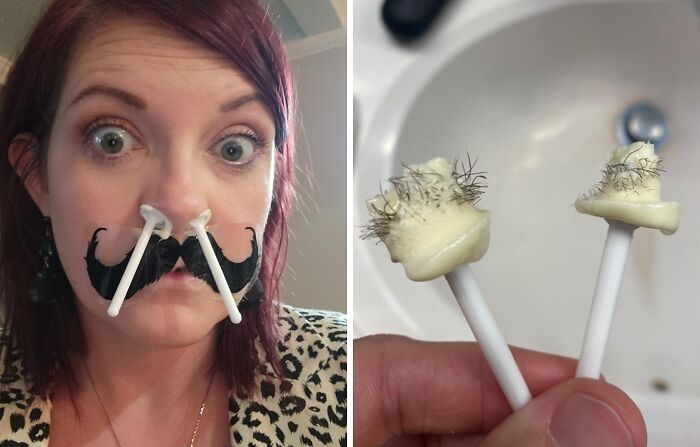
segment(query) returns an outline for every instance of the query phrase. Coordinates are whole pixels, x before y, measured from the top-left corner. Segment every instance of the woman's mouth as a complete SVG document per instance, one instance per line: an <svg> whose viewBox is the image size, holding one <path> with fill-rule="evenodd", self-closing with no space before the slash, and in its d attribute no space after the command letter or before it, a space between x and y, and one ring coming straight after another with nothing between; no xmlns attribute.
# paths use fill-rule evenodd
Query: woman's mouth
<svg viewBox="0 0 700 447"><path fill-rule="evenodd" d="M185 289L194 289L200 287L205 283L194 276L193 274L182 267L178 267L163 275L150 286L156 288Z"/></svg>

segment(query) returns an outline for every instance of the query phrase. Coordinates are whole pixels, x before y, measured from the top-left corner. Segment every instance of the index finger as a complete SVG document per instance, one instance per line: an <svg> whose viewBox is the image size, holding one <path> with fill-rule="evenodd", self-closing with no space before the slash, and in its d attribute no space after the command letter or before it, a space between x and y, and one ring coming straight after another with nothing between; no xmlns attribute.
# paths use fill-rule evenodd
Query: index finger
<svg viewBox="0 0 700 447"><path fill-rule="evenodd" d="M358 445L381 445L393 436L406 433L463 434L481 434L489 431L513 412L476 343L470 342L437 343L416 341L404 337L383 335L368 337L354 341L354 438ZM558 383L574 377L576 364L573 359L516 348L511 348L513 354L533 395L538 395Z"/></svg>

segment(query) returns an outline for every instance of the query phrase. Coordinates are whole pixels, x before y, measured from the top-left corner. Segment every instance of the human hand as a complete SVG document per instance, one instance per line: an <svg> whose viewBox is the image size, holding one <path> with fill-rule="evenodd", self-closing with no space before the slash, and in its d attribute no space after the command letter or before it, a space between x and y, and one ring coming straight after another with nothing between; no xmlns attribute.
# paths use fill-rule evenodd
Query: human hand
<svg viewBox="0 0 700 447"><path fill-rule="evenodd" d="M646 429L641 413L629 397L618 388L601 380L574 379L576 360L520 349L511 349L534 397L530 403L513 413L477 345L465 342L445 343L421 342L398 336L383 335L362 338L354 341L354 445L361 447L400 446L559 447L643 447L647 445Z"/></svg>

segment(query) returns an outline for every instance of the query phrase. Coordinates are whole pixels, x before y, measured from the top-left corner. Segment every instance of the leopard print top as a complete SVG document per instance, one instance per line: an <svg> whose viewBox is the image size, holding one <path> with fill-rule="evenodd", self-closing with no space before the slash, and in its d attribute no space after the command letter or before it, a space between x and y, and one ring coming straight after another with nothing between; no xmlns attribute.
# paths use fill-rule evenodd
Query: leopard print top
<svg viewBox="0 0 700 447"><path fill-rule="evenodd" d="M258 394L245 401L229 393L230 445L251 447L266 446L282 447L315 446L346 446L346 432L347 410L346 398L347 390L346 372L347 366L347 351L346 318L344 314L282 306L280 320L282 339L277 346L288 377L280 379L266 373L259 374L256 380ZM29 393L21 376L21 364L18 352L14 352L18 373L2 374L0 381L0 447L49 447L51 402ZM272 371L268 364L267 372Z"/></svg>

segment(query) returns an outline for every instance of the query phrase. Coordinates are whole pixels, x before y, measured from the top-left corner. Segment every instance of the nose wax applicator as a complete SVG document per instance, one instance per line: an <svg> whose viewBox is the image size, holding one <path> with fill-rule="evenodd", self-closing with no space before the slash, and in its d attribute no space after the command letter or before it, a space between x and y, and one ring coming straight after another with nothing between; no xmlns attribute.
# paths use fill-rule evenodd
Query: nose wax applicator
<svg viewBox="0 0 700 447"><path fill-rule="evenodd" d="M137 268L140 262L152 233L155 233L163 239L167 239L170 235L172 231L172 224L168 218L161 212L155 208L143 203L140 207L140 213L145 221L144 227L141 231L133 252L122 277L112 300L108 308L108 315L112 317L118 316L122 305Z"/></svg>
<svg viewBox="0 0 700 447"><path fill-rule="evenodd" d="M194 231L204 254L211 271L220 294L224 302L232 323L237 324L241 322L242 318L231 292L223 272L210 241L205 230L205 226L211 218L211 211L208 209L196 218L189 222L189 228Z"/></svg>
<svg viewBox="0 0 700 447"><path fill-rule="evenodd" d="M653 143L636 142L627 146L621 146L613 152L603 172L603 178L592 191L576 200L575 207L578 212L604 218L609 224L582 349L575 376L599 379L604 355L624 272L626 262L634 231L639 227L658 229L669 236L677 230L680 218L680 203L661 201L661 184L659 178L661 174L660 159L655 153Z"/></svg>
<svg viewBox="0 0 700 447"><path fill-rule="evenodd" d="M529 389L489 309L468 264L477 261L486 253L489 243L490 212L475 208L485 185L479 182L485 179L484 173L474 172L471 161L458 172L457 163L453 166L444 158L436 158L424 164L405 166L403 175L388 180L395 188L379 195L367 202L371 221L361 238L378 237L389 251L393 262L401 262L409 279L417 281L427 281L444 275L484 355L513 410L520 408L532 399Z"/></svg>

